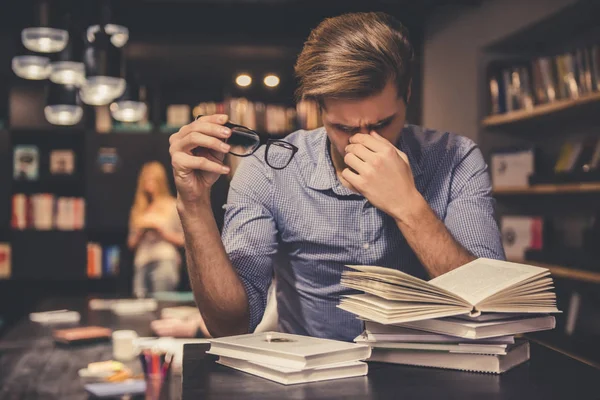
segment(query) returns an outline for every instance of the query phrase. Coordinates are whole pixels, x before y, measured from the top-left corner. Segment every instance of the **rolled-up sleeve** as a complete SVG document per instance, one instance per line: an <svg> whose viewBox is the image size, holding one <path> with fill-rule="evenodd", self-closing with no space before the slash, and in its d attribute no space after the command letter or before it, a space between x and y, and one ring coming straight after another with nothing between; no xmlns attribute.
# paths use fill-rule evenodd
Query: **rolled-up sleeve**
<svg viewBox="0 0 600 400"><path fill-rule="evenodd" d="M273 196L272 185L272 172L269 167L264 164L258 154L247 158L239 165L230 185L227 202L224 206L225 211L222 238L225 249L244 286L248 298L250 317L249 332L253 332L262 319L266 306L268 290L273 278L273 260L277 250L277 231L272 209Z"/></svg>
<svg viewBox="0 0 600 400"><path fill-rule="evenodd" d="M458 242L475 256L495 259L506 260L500 233L495 217L495 201L492 195L492 188L487 165L479 148L473 145L466 152L455 167L452 178L452 184L450 192L450 198L444 222L448 230Z"/></svg>

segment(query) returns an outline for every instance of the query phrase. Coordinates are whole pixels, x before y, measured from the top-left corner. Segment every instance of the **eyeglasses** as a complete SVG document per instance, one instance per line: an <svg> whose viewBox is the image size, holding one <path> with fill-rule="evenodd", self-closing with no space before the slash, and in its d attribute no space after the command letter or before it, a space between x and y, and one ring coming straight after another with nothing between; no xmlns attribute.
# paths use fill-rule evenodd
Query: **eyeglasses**
<svg viewBox="0 0 600 400"><path fill-rule="evenodd" d="M231 136L224 141L231 146L229 154L240 157L246 157L252 155L261 145L266 144L265 155L265 161L271 168L279 170L287 167L298 150L296 146L284 140L268 138L268 135L254 131L244 126L228 122L223 125L231 129ZM196 120L202 116L203 115L197 115Z"/></svg>

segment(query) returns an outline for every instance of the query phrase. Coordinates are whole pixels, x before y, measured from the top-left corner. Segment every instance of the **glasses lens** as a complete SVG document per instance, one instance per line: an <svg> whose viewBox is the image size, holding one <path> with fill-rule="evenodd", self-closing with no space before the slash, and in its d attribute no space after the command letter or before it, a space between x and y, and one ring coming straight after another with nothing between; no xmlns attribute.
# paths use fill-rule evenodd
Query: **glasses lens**
<svg viewBox="0 0 600 400"><path fill-rule="evenodd" d="M292 146L288 143L280 141L271 141L269 145L266 150L266 158L267 162L272 168L277 169L282 169L286 167L290 162L294 154L294 150Z"/></svg>
<svg viewBox="0 0 600 400"><path fill-rule="evenodd" d="M245 156L251 154L259 147L260 143L260 137L256 133L244 128L236 127L231 129L232 133L227 142L231 146L230 151L231 154L241 156Z"/></svg>

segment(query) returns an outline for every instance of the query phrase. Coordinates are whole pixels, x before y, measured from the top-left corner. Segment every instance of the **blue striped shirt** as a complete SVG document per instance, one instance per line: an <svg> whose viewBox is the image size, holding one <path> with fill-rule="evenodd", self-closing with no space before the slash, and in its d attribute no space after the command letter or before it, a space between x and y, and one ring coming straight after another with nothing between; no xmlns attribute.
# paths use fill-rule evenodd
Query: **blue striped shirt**
<svg viewBox="0 0 600 400"><path fill-rule="evenodd" d="M363 324L353 315L336 307L341 295L354 292L339 285L344 264L374 265L398 269L427 280L427 273L392 218L374 207L364 197L345 188L337 178L328 150L329 143L324 127L311 131L298 130L285 138L299 148L292 162L283 170L272 170L264 161L264 146L241 162L230 184L222 236L224 246L247 292L250 314L250 331L254 330L264 313L269 285L275 275L279 329L284 332L351 341L362 332ZM413 172L416 187L456 240L476 256L500 259L505 258L500 235L494 216L494 201L487 167L480 150L472 141L462 136L405 125L396 146L407 155Z"/></svg>

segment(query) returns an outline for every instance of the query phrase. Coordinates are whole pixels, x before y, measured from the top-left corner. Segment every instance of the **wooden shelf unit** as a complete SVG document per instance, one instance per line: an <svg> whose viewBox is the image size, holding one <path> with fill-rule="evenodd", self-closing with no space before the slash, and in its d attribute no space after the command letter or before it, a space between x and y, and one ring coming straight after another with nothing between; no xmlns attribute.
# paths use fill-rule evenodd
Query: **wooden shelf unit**
<svg viewBox="0 0 600 400"><path fill-rule="evenodd" d="M581 106L588 103L600 102L600 92L589 93L576 99L565 99L557 100L551 103L534 106L532 109L523 109L500 114L487 116L482 121L482 125L485 127L490 128L527 120L531 120Z"/></svg>
<svg viewBox="0 0 600 400"><path fill-rule="evenodd" d="M600 284L600 272L591 271L579 269L563 266L528 260L510 260L510 261L527 264L549 269L553 277L563 278L580 281L597 284Z"/></svg>
<svg viewBox="0 0 600 400"><path fill-rule="evenodd" d="M525 187L507 187L495 189L493 190L493 194L498 195L519 195L542 194L564 194L587 193L600 192L600 182L584 182L582 183L556 184L542 184Z"/></svg>

